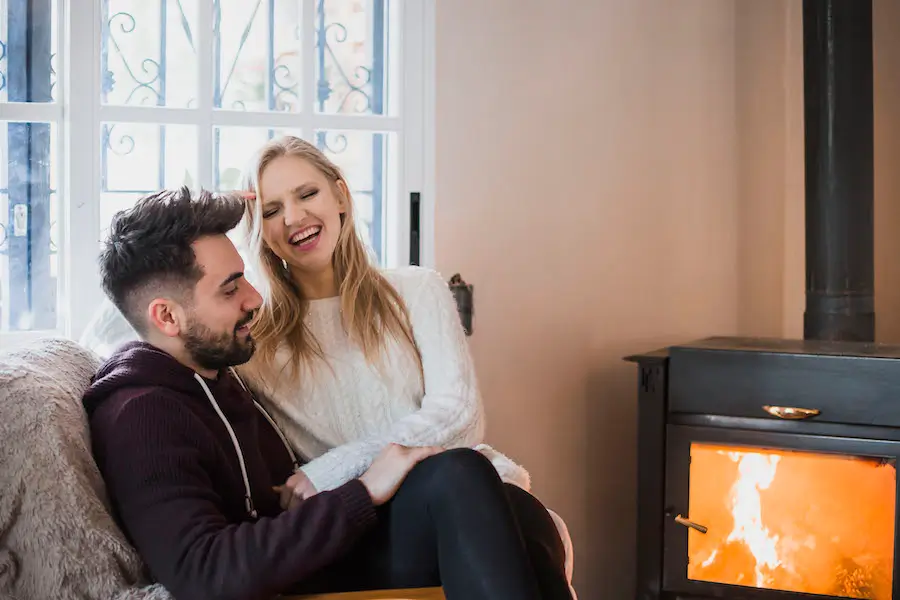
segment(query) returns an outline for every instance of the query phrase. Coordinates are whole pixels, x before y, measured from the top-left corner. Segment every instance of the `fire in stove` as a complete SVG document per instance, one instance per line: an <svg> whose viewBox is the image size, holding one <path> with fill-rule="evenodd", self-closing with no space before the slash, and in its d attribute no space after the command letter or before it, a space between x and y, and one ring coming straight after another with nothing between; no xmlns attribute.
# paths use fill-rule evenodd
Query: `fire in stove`
<svg viewBox="0 0 900 600"><path fill-rule="evenodd" d="M896 467L893 460L863 458L807 452L693 443L691 447L689 510L691 522L700 526L691 529L688 540L688 578L693 580L779 590L875 600L890 600L892 592L896 482Z"/></svg>

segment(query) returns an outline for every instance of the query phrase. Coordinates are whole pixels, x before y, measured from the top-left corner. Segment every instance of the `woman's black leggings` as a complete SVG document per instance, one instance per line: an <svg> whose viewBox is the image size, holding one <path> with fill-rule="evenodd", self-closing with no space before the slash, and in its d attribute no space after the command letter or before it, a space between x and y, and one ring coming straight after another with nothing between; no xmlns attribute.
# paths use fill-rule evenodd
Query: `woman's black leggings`
<svg viewBox="0 0 900 600"><path fill-rule="evenodd" d="M301 594L380 589L443 586L447 600L571 600L564 569L565 551L553 521L538 500L520 488L502 483L490 461L474 450L459 449L447 451L423 461L413 469L393 499L379 509L379 524L343 559L310 578L299 587Z"/></svg>

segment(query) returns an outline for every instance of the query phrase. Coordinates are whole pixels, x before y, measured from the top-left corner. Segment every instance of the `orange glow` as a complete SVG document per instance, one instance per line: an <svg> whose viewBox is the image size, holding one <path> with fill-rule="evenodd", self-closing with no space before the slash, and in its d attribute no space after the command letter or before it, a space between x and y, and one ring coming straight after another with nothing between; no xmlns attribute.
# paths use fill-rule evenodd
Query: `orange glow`
<svg viewBox="0 0 900 600"><path fill-rule="evenodd" d="M692 529L688 530L689 579L743 586L875 600L891 600L892 585L896 481L896 468L892 461L816 453L694 443L691 448L689 519L708 528L706 535Z"/></svg>

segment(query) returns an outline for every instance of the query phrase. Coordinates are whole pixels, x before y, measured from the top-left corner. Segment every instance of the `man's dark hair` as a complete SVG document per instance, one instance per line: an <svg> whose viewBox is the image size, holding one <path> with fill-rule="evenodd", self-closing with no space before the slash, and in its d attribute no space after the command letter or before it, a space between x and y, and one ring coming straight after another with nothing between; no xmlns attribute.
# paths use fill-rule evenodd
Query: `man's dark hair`
<svg viewBox="0 0 900 600"><path fill-rule="evenodd" d="M99 260L103 290L133 327L142 335L147 334L146 308L150 301L162 293L177 294L186 301L191 300L194 287L204 273L197 264L192 244L199 239L207 236L224 234L236 227L243 215L243 202L236 196L213 194L204 190L194 194L186 187L176 190L164 190L141 198L133 208L119 212L114 216Z"/></svg>

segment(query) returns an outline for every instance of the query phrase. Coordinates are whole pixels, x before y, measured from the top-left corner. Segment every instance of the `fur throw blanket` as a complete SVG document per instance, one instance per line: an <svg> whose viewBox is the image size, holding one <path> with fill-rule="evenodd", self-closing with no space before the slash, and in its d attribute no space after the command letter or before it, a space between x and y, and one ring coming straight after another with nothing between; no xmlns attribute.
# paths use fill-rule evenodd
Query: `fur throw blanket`
<svg viewBox="0 0 900 600"><path fill-rule="evenodd" d="M41 341L16 351L0 353L0 469L3 491L0 495L0 597L21 600L172 600L168 592L159 585L148 585L142 563L110 515L104 484L92 457L87 419L80 402L100 359L70 340L56 338Z"/></svg>

